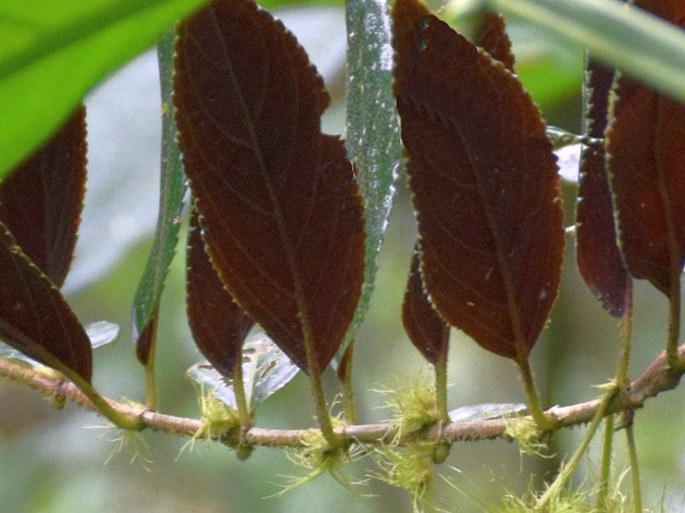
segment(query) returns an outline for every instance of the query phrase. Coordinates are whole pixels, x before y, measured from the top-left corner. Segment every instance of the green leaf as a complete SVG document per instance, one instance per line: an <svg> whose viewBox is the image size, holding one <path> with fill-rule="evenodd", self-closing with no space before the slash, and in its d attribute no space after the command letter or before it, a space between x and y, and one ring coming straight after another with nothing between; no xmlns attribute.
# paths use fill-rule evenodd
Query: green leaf
<svg viewBox="0 0 685 513"><path fill-rule="evenodd" d="M655 18L637 9L625 7L622 3L611 0L545 0L487 0L487 4L493 9L502 13L521 17L553 31L567 40L587 47L594 57L678 99L685 100L685 33L671 24Z"/></svg>
<svg viewBox="0 0 685 513"><path fill-rule="evenodd" d="M21 2L3 2L0 7L0 119L4 120L0 128L0 178L50 136L94 85L140 52L153 45L163 30L202 4L204 0L91 0L87 2L64 2L60 0L36 0L28 4Z"/></svg>
<svg viewBox="0 0 685 513"><path fill-rule="evenodd" d="M384 0L349 0L346 5L346 20L348 31L348 51L347 58L348 76L346 146L349 157L356 167L359 186L365 207L365 224L366 236L363 290L351 328L340 355L363 320L373 290L379 254L392 205L401 154L401 147L399 135L399 122L392 93L392 54L390 21Z"/></svg>
<svg viewBox="0 0 685 513"><path fill-rule="evenodd" d="M161 161L160 205L153 245L143 276L139 283L133 305L134 338L137 339L145 330L158 308L165 281L179 238L180 218L187 186L186 180L181 164L181 155L177 143L177 133L174 117L174 108L171 100L173 85L173 67L175 32L169 29L161 38L158 48L160 71L162 102L162 138Z"/></svg>

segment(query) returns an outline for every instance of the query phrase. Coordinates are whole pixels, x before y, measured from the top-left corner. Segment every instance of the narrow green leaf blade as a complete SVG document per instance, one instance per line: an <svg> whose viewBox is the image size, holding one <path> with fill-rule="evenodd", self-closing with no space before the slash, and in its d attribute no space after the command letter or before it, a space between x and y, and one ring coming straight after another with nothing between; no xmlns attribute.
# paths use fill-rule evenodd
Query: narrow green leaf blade
<svg viewBox="0 0 685 513"><path fill-rule="evenodd" d="M160 203L156 229L152 248L142 277L139 283L134 300L133 311L133 337L135 342L145 330L153 315L158 309L166 278L178 244L182 210L184 206L184 199L187 189L187 182L182 168L180 151L177 144L177 132L174 116L175 110L172 103L173 81L173 66L175 35L174 30L167 30L160 40L158 47L158 57L160 70L162 105L162 133ZM147 362L147 350L137 351Z"/></svg>
<svg viewBox="0 0 685 513"><path fill-rule="evenodd" d="M487 0L492 9L510 15L519 16L554 32L569 41L587 47L594 57L675 98L685 101L685 32L638 9L627 7L617 0Z"/></svg>
<svg viewBox="0 0 685 513"><path fill-rule="evenodd" d="M27 5L23 2L1 2L0 7L0 117L0 178L22 159L47 139L66 118L89 90L103 78L142 51L153 45L161 33L178 19L202 5L203 0L90 0L86 2L64 2L60 0L38 0Z"/></svg>
<svg viewBox="0 0 685 513"><path fill-rule="evenodd" d="M340 355L364 319L373 290L378 263L378 258L392 205L401 155L401 146L399 134L399 122L392 93L392 66L391 23L385 0L348 0L346 4L346 18L348 37L347 67L348 71L346 147L348 154L356 169L360 192L365 206L365 223L366 237L365 248L364 281L361 297L350 329Z"/></svg>

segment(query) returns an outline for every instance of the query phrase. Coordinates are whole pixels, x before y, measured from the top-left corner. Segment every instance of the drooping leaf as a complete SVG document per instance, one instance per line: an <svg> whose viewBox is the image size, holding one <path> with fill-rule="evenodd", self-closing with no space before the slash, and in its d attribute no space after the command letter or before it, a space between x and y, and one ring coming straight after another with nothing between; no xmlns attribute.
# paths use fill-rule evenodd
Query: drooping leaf
<svg viewBox="0 0 685 513"><path fill-rule="evenodd" d="M158 58L160 71L161 93L163 105L162 116L162 140L160 198L158 218L152 247L143 276L140 281L134 298L133 313L133 338L136 342L158 311L159 305L167 274L175 253L178 242L184 198L187 188L186 180L181 164L181 157L177 142L177 133L174 117L174 108L171 100L173 88L173 67L175 32L171 29L164 33L158 45ZM148 350L141 347L137 351L145 365L148 360Z"/></svg>
<svg viewBox="0 0 685 513"><path fill-rule="evenodd" d="M338 138L321 134L319 119L329 100L321 81L292 35L269 15L247 0L218 0L180 26L176 65L175 96L179 131L185 166L200 213L204 216L205 238L213 263L231 295L297 365L310 372L304 340L311 344L320 371L329 363L348 330L358 302L363 276L364 243L362 209L352 167L345 157L344 145Z"/></svg>
<svg viewBox="0 0 685 513"><path fill-rule="evenodd" d="M411 266L408 283L405 293L402 309L402 319L405 330L413 344L429 362L434 364L447 355L449 338L449 325L445 322L432 305L425 289L420 271L420 256L417 248L412 258Z"/></svg>
<svg viewBox="0 0 685 513"><path fill-rule="evenodd" d="M474 43L482 48L491 55L491 57L503 63L508 70L513 72L514 68L515 60L511 47L511 42L506 32L506 27L504 19L500 14L493 12L487 11L481 19L474 36Z"/></svg>
<svg viewBox="0 0 685 513"><path fill-rule="evenodd" d="M357 171L357 179L364 204L366 239L365 249L364 282L361 296L347 340L352 340L366 313L374 286L379 254L393 201L401 154L401 145L399 135L399 122L391 89L392 79L392 53L390 21L385 0L348 0L346 4L346 22L348 30L346 144L347 152Z"/></svg>
<svg viewBox="0 0 685 513"><path fill-rule="evenodd" d="M631 276L648 280L670 298L679 281L685 259L685 182L682 178L685 167L685 104L665 96L623 75L617 77L613 90L615 95L606 135L611 186L614 194L622 253ZM668 20L685 25L685 3L673 1L649 1L643 0L635 3Z"/></svg>
<svg viewBox="0 0 685 513"><path fill-rule="evenodd" d="M516 17L520 17L553 32L568 42L587 48L593 56L608 65L618 68L667 94L685 101L685 33L654 17L647 15L639 9L628 8L619 2L611 0L575 0L571 2L563 0L487 0L487 4L492 10Z"/></svg>
<svg viewBox="0 0 685 513"><path fill-rule="evenodd" d="M205 243L202 237L198 213L193 209L188 237L187 266L187 304L188 320L196 345L202 353L217 370L226 377L231 377L235 364L240 360L241 350L244 340L254 323L234 301L230 294L226 291L213 266L205 249Z"/></svg>
<svg viewBox="0 0 685 513"><path fill-rule="evenodd" d="M84 329L55 286L26 255L18 245L7 228L0 222L0 339L30 357L69 376L77 375L85 381L90 382L92 369L92 357L90 341Z"/></svg>
<svg viewBox="0 0 685 513"><path fill-rule="evenodd" d="M247 337L243 347L242 370L245 392L250 411L254 411L259 404L289 383L299 373L299 368L289 360L287 356L261 331ZM194 381L209 388L218 399L234 409L238 408L234 390L232 378L218 372L211 364L202 363L191 366L186 373Z"/></svg>
<svg viewBox="0 0 685 513"><path fill-rule="evenodd" d="M140 52L153 45L163 30L172 25L175 21L203 4L203 0L90 0L86 2L64 2L60 0L46 0L29 4L9 1L0 3L0 116L3 122L0 126L0 178L45 141L66 119L85 95L96 83Z"/></svg>
<svg viewBox="0 0 685 513"><path fill-rule="evenodd" d="M588 287L611 315L618 317L623 315L625 308L625 291L629 278L619 249L614 221L613 203L605 163L606 159L603 146L583 146L581 157L577 213L576 252L579 271ZM587 83L585 89L586 101L586 135L595 138L603 137L607 122L609 95L614 76L614 70L588 59L586 74Z"/></svg>
<svg viewBox="0 0 685 513"><path fill-rule="evenodd" d="M13 174L0 182L0 219L11 232L23 250L57 287L61 287L71 264L83 202L86 173L86 137L85 110L81 105L54 137L34 155L19 166Z"/></svg>
<svg viewBox="0 0 685 513"><path fill-rule="evenodd" d="M410 67L398 67L398 107L402 123L402 137L409 156L408 169L421 242L424 283L433 303L446 321L463 330L489 351L520 361L526 358L544 326L558 289L563 245L562 213L555 162L538 111L515 77L485 52L478 49L436 18L429 16L414 21L415 26L426 26L422 34L424 47L413 59L399 58ZM399 7L410 0L398 0Z"/></svg>

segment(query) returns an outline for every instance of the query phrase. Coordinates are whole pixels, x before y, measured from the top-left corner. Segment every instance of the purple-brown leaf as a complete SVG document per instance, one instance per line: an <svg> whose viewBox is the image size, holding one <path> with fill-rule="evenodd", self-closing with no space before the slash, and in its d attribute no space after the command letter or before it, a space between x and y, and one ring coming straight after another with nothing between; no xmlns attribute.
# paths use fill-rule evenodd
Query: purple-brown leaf
<svg viewBox="0 0 685 513"><path fill-rule="evenodd" d="M449 326L433 307L425 290L420 270L420 255L418 250L413 254L409 277L402 308L402 319L405 330L413 344L429 362L434 364L447 355L449 338Z"/></svg>
<svg viewBox="0 0 685 513"><path fill-rule="evenodd" d="M580 273L588 287L612 316L621 317L625 312L626 289L629 279L618 244L614 218L613 203L608 182L605 153L603 148L595 146L584 146L581 155L577 216L576 253ZM603 137L607 122L609 94L614 78L614 71L592 60L588 60L586 70L587 120L586 136L594 138Z"/></svg>
<svg viewBox="0 0 685 513"><path fill-rule="evenodd" d="M85 108L80 106L58 133L40 150L16 169L0 183L0 219L12 233L17 242L38 267L59 287L63 284L71 263L82 209L86 172L86 143Z"/></svg>
<svg viewBox="0 0 685 513"><path fill-rule="evenodd" d="M515 58L512 52L512 45L507 33L504 18L498 13L487 11L478 25L474 39L475 44L481 47L495 59L503 63L508 70L513 72L515 63Z"/></svg>
<svg viewBox="0 0 685 513"><path fill-rule="evenodd" d="M232 377L234 366L239 362L243 343L249 331L254 323L234 301L225 289L209 259L202 236L197 211L193 209L188 237L187 264L187 304L188 320L196 345L209 362L224 376Z"/></svg>
<svg viewBox="0 0 685 513"><path fill-rule="evenodd" d="M617 214L621 247L627 267L632 276L648 280L658 289L670 297L677 288L685 259L685 181L682 176L685 169L685 104L664 96L626 76L620 76L614 86L615 98L611 119L606 133L609 171ZM685 23L685 4L680 1L642 1L635 4L667 20Z"/></svg>
<svg viewBox="0 0 685 513"><path fill-rule="evenodd" d="M542 331L558 290L563 244L562 212L555 161L538 111L515 77L487 53L478 49L436 18L430 16L419 21L420 25L426 24L423 34L424 48L398 82L398 107L402 122L402 136L409 155L408 169L421 240L424 283L433 303L446 321L461 329L490 351L520 361L525 359Z"/></svg>
<svg viewBox="0 0 685 513"><path fill-rule="evenodd" d="M56 287L26 255L18 245L12 235L2 223L0 223L0 339L32 358L67 375L76 374L86 381L90 383L92 370L92 358L90 341L85 331Z"/></svg>
<svg viewBox="0 0 685 513"><path fill-rule="evenodd" d="M336 352L350 324L360 293L363 270L363 226L362 209L352 169L339 138L321 134L320 117L330 101L322 82L293 36L269 15L248 0L217 0L180 26L176 62L175 99L183 158L199 211L204 217L205 240L213 263L230 294L296 364L310 373L304 339L312 343L313 361L322 371Z"/></svg>

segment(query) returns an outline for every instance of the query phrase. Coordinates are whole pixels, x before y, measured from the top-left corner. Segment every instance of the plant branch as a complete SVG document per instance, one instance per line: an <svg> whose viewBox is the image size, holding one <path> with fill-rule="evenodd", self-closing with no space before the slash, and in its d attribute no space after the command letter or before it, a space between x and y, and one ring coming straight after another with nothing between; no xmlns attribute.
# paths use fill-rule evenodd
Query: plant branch
<svg viewBox="0 0 685 513"><path fill-rule="evenodd" d="M615 396L606 409L606 415L641 408L648 399L668 390L676 388L684 371L668 367L666 354L662 352L639 377L630 383L629 387ZM33 389L56 404L60 404L67 400L87 409L96 410L91 401L69 380L48 374L5 359L0 359L0 375ZM130 405L106 399L112 409L138 426L183 437L194 437L202 427L202 422L196 419L179 417L153 411L141 404ZM471 441L507 438L507 427L524 419L508 418L453 423L435 427L420 434L428 440ZM334 428L335 435L341 439L365 444L398 443L416 442L418 433L408 433L397 440L397 427L389 422L376 424L352 425ZM311 433L311 429L268 429L253 427L243 433L243 441L250 445L270 447L302 447L306 435ZM601 406L601 398L589 401L568 406L551 408L544 414L560 428L589 423ZM679 356L685 359L685 344L678 349ZM223 440L228 442L230 437Z"/></svg>

